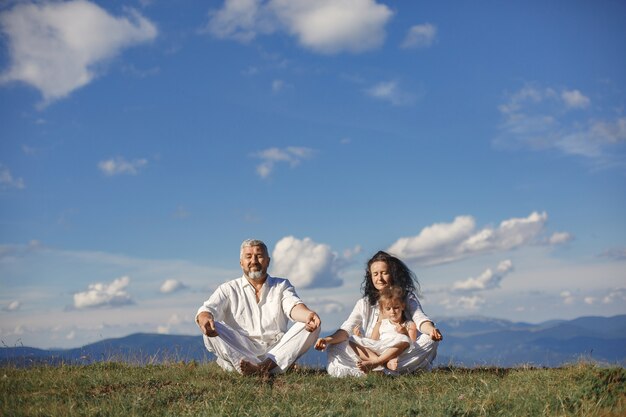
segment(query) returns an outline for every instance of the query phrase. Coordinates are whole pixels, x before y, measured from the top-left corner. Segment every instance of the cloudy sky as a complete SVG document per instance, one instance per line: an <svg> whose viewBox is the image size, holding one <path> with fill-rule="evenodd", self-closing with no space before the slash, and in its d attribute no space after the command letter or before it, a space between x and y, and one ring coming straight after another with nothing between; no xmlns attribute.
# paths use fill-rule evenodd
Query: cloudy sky
<svg viewBox="0 0 626 417"><path fill-rule="evenodd" d="M8 1L0 5L0 340L8 346L69 347L137 332L197 334L193 319L196 309L218 284L239 275L239 244L249 236L265 240L272 251L271 274L290 278L309 306L320 312L325 333L334 330L347 315L358 297L365 261L380 248L405 259L420 279L423 307L433 317L479 315L528 322L626 313L626 26L624 1L495 1L449 2L359 0L93 1Z"/></svg>

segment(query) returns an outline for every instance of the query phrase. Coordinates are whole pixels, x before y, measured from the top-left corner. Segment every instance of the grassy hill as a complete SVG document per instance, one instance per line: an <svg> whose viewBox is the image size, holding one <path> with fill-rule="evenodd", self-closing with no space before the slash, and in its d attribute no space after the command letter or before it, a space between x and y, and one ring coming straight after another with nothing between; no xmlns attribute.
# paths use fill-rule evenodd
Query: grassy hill
<svg viewBox="0 0 626 417"><path fill-rule="evenodd" d="M213 363L199 365L195 362L140 366L112 362L87 365L35 366L28 368L0 367L0 416L212 416L217 415L258 416L335 416L480 416L487 415L626 416L626 370L620 367L603 368L583 363L560 368L440 368L430 372L393 378L371 374L364 378L335 379L318 370L303 368L269 379L242 376L222 371Z"/></svg>

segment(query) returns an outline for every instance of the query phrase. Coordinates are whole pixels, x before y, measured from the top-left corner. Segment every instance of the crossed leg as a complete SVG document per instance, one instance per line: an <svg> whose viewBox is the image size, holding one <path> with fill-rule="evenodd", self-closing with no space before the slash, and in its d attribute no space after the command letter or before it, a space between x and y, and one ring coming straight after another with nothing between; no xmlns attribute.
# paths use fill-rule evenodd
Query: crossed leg
<svg viewBox="0 0 626 417"><path fill-rule="evenodd" d="M409 343L405 342L398 343L394 346L387 349L381 354L379 355L371 349L367 348L350 341L349 344L362 361L357 362L357 366L363 373L368 373L374 370L380 366L384 366L388 369L392 370L396 370L398 366L398 361L397 359L400 354L409 347Z"/></svg>

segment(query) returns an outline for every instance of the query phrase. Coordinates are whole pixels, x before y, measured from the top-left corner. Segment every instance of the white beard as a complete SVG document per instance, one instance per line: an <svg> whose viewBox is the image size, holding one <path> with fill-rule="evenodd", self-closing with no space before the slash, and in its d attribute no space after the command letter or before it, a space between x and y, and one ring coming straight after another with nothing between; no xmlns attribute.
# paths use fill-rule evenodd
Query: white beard
<svg viewBox="0 0 626 417"><path fill-rule="evenodd" d="M256 280L262 279L264 275L262 271L249 271L246 275L247 277L251 279Z"/></svg>

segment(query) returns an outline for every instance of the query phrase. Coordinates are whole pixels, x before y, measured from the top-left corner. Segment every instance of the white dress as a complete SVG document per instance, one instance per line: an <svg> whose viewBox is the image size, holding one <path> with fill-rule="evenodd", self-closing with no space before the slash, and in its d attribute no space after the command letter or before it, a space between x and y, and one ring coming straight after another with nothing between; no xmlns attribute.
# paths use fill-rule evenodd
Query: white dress
<svg viewBox="0 0 626 417"><path fill-rule="evenodd" d="M388 349L398 345L400 343L408 343L410 347L412 343L411 339L406 335L397 332L395 324L388 319L383 319L379 328L379 340L353 335L350 338L359 345L370 349L379 355ZM413 321L406 321L403 326L407 327Z"/></svg>

